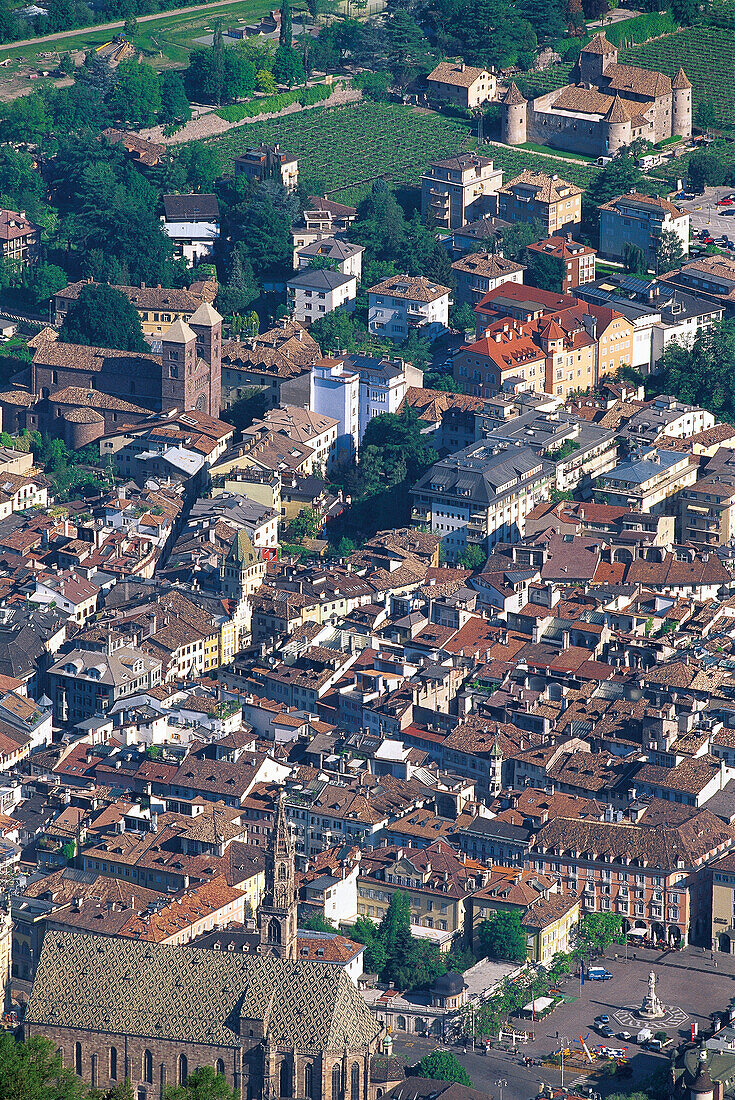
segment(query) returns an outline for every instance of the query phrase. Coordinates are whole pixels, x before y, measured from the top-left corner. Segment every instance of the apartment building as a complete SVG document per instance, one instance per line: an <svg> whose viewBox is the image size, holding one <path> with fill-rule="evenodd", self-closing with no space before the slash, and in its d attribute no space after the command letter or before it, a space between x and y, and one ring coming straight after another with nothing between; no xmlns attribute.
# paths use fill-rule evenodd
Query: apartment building
<svg viewBox="0 0 735 1100"><path fill-rule="evenodd" d="M661 281L669 286L679 288L704 298L727 311L731 316L735 311L735 258L725 255L704 256L685 264L677 271L666 274Z"/></svg>
<svg viewBox="0 0 735 1100"><path fill-rule="evenodd" d="M642 451L618 465L602 477L601 491L607 503L614 505L623 505L633 510L657 514L674 506L673 498L683 490L694 485L697 479L698 467L691 455L676 451L651 448Z"/></svg>
<svg viewBox="0 0 735 1100"><path fill-rule="evenodd" d="M312 453L302 464L302 472L306 475L312 475L316 466L322 473L332 468L336 455L339 424L337 419L323 413L312 411L294 406L284 406L268 411L262 420L255 420L250 427L243 430L243 442L258 437L264 430L277 433L284 437L284 441L295 442L310 449Z"/></svg>
<svg viewBox="0 0 735 1100"><path fill-rule="evenodd" d="M735 855L729 853L713 863L711 867L712 880L711 891L711 909L710 946L715 951L728 954L735 954Z"/></svg>
<svg viewBox="0 0 735 1100"><path fill-rule="evenodd" d="M292 238L295 251L318 240L341 236L349 231L349 227L356 218L357 212L355 208L336 202L324 196L309 196L308 201L308 208L303 211L303 222L293 225Z"/></svg>
<svg viewBox="0 0 735 1100"><path fill-rule="evenodd" d="M486 886L472 896L470 900L471 922L470 927L471 945L475 951L479 950L478 932L482 924L502 912L519 912L521 919L521 926L526 936L528 960L548 966L556 953L567 953L573 949L580 915L580 900L576 893L563 893L558 879L552 875L541 875L535 871L523 871L517 868L495 867Z"/></svg>
<svg viewBox="0 0 735 1100"><path fill-rule="evenodd" d="M656 198L632 192L614 199L600 207L600 255L608 259L622 260L626 244L635 245L642 250L650 267L655 267L657 247L663 233L669 231L674 232L679 238L684 256L689 252L690 217L666 199Z"/></svg>
<svg viewBox="0 0 735 1100"><path fill-rule="evenodd" d="M678 807L654 799L649 805L632 804L627 821L619 810L614 821L605 822L557 817L541 826L530 849L530 864L534 870L559 876L565 889L581 894L581 913L608 912L621 916L625 932L634 929L641 937L675 945L687 945L691 933L700 943L702 934L709 935L708 900L704 887L708 879L707 864L731 848L735 840L735 830L705 809Z"/></svg>
<svg viewBox="0 0 735 1100"><path fill-rule="evenodd" d="M484 252L473 252L452 263L456 283L455 300L458 305L468 304L474 307L490 291L505 283L523 284L524 266L499 254Z"/></svg>
<svg viewBox="0 0 735 1100"><path fill-rule="evenodd" d="M595 270L596 250L573 240L570 234L552 236L527 246L530 253L554 258L564 265L564 273L560 292L569 293L581 284L593 282L595 278Z"/></svg>
<svg viewBox="0 0 735 1100"><path fill-rule="evenodd" d="M715 547L728 544L735 536L735 454L728 448L720 448L708 465L704 476L680 493L680 511L681 537L683 541L697 545Z"/></svg>
<svg viewBox="0 0 735 1100"><path fill-rule="evenodd" d="M399 275L388 278L368 290L368 330L373 334L404 342L412 329L418 331L420 335L432 339L447 331L452 290L422 276L414 277Z"/></svg>
<svg viewBox="0 0 735 1100"><path fill-rule="evenodd" d="M546 392L565 401L574 391L587 390L596 384L600 373L610 370L616 355L623 359L631 339L629 322L614 312L578 303L573 307L545 314L524 322L511 318L497 320L483 327L484 335L474 343L461 349L455 357L453 370L455 379L467 393L490 398L500 392Z"/></svg>
<svg viewBox="0 0 735 1100"><path fill-rule="evenodd" d="M350 312L354 310L357 291L357 277L353 274L346 274L328 269L307 267L290 278L286 284L287 306L292 319L299 322L310 323L337 309L343 308Z"/></svg>
<svg viewBox="0 0 735 1100"><path fill-rule="evenodd" d="M422 177L422 216L430 225L452 231L496 211L498 189L502 183L502 169L495 169L492 160L472 153L468 153L433 162Z"/></svg>
<svg viewBox="0 0 735 1100"><path fill-rule="evenodd" d="M497 80L495 75L482 68L468 65L463 61L456 62L446 61L438 64L427 77L429 95L434 99L469 110L473 110L494 98L497 90Z"/></svg>
<svg viewBox="0 0 735 1100"><path fill-rule="evenodd" d="M421 477L411 491L412 522L438 535L448 560L456 560L468 546L475 545L486 551L499 542L517 542L524 533L526 515L541 501L547 499L554 482L554 465L544 460L528 447L511 447L500 452L482 441L437 462Z"/></svg>
<svg viewBox="0 0 735 1100"><path fill-rule="evenodd" d="M579 304L578 298L572 295L560 294L525 285L505 281L494 290L488 292L475 307L476 321L476 333L479 338L493 321L503 318L510 318L525 322L575 306Z"/></svg>
<svg viewBox="0 0 735 1100"><path fill-rule="evenodd" d="M498 189L498 216L513 224L541 221L549 237L572 231L581 220L581 202L582 188L563 180L556 174L551 175L531 170L527 170Z"/></svg>
<svg viewBox="0 0 735 1100"><path fill-rule="evenodd" d="M465 933L465 916L470 895L476 886L475 872L468 869L450 845L440 839L426 847L392 846L363 850L357 885L359 915L368 917L379 923L389 906L391 897L398 891L405 893L410 901L412 933L447 950L454 937Z"/></svg>

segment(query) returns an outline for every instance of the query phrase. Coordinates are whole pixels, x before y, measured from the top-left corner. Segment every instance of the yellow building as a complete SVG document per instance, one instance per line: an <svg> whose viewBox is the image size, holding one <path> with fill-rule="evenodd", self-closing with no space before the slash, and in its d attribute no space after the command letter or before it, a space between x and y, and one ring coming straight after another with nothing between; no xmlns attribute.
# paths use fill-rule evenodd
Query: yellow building
<svg viewBox="0 0 735 1100"><path fill-rule="evenodd" d="M495 866L487 885L477 892L469 899L471 916L468 922L470 943L473 950L479 950L478 930L485 921L491 920L499 912L518 911L521 915L521 925L526 937L528 960L547 966L557 953L568 953L575 945L580 912L580 901L578 895L571 893L562 893L559 880L553 877L517 868Z"/></svg>
<svg viewBox="0 0 735 1100"><path fill-rule="evenodd" d="M498 189L498 216L514 224L541 221L548 236L572 231L574 226L581 222L581 188L562 179L557 176L531 170L527 170Z"/></svg>
<svg viewBox="0 0 735 1100"><path fill-rule="evenodd" d="M187 323L204 301L211 302L216 292L216 284L212 284L212 294L207 293L208 284L204 284L204 292L196 295L189 290L180 288L117 286L113 287L127 297L139 315L144 336L160 336L178 319ZM69 309L77 300L84 286L92 284L92 280L82 280L68 285L54 296L53 319L55 325L60 326L64 320Z"/></svg>

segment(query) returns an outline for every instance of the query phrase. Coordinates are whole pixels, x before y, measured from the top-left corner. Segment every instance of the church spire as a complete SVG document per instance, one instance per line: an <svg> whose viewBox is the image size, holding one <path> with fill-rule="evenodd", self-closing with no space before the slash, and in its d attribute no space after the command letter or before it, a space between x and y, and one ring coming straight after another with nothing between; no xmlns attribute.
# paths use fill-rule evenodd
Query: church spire
<svg viewBox="0 0 735 1100"><path fill-rule="evenodd" d="M295 865L294 848L285 813L285 800L279 797L265 869L265 892L258 914L261 949L282 958L296 959L297 921L297 905L295 893Z"/></svg>

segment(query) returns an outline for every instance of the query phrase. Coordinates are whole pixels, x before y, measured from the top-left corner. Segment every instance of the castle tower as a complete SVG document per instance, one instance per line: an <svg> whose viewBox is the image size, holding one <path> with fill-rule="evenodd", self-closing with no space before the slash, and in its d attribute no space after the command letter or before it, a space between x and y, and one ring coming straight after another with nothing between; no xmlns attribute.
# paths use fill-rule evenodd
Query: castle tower
<svg viewBox="0 0 735 1100"><path fill-rule="evenodd" d="M196 333L180 318L163 334L162 342L161 412L167 413L175 409L182 411L192 406L186 404L188 382L195 372L197 360L196 349Z"/></svg>
<svg viewBox="0 0 735 1100"><path fill-rule="evenodd" d="M606 37L603 33L598 33L591 40L580 52L579 62L580 78L581 83L590 88L599 86L606 70L609 65L617 62L618 53L617 49Z"/></svg>
<svg viewBox="0 0 735 1100"><path fill-rule="evenodd" d="M209 416L218 417L221 405L221 342L222 316L208 303L202 303L187 323L195 333L197 356L209 365Z"/></svg>
<svg viewBox="0 0 735 1100"><path fill-rule="evenodd" d="M692 129L692 86L681 66L672 81L672 136L691 137Z"/></svg>
<svg viewBox="0 0 735 1100"><path fill-rule="evenodd" d="M512 82L501 103L501 140L508 145L524 144L527 140L527 118L528 104L515 83Z"/></svg>
<svg viewBox="0 0 735 1100"><path fill-rule="evenodd" d="M625 146L629 145L632 140L632 125L629 117L617 92L612 102L602 121L605 135L606 149L609 154L613 155Z"/></svg>
<svg viewBox="0 0 735 1100"><path fill-rule="evenodd" d="M297 905L295 893L295 873L294 850L285 814L284 801L279 799L270 847L266 860L265 873L266 885L263 901L258 910L258 924L262 951L284 959L295 960L297 948Z"/></svg>

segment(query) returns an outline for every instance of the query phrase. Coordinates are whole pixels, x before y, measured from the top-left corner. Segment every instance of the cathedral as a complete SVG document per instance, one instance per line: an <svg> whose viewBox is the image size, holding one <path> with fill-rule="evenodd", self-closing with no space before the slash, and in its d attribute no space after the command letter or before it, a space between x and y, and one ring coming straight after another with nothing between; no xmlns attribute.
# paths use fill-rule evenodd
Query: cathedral
<svg viewBox="0 0 735 1100"><path fill-rule="evenodd" d="M169 946L105 936L47 932L25 1019L25 1036L41 1035L51 1041L67 1065L94 1087L105 1090L128 1078L136 1100L162 1100L166 1086L183 1083L196 1067L212 1066L244 1100L373 1100L370 1084L370 1059L380 1038L380 1027L344 970L320 962L298 961L296 950L297 915L293 845L281 802L266 863L266 887L252 946L239 952L209 950L190 946Z"/></svg>
<svg viewBox="0 0 735 1100"><path fill-rule="evenodd" d="M515 83L511 84L501 103L501 137L506 144L517 145L532 141L571 152L611 156L640 137L654 144L673 136L690 137L692 130L692 87L681 67L673 79L660 72L618 63L618 50L602 33L598 33L582 50L579 57L577 82L544 94L530 101L525 99Z"/></svg>

